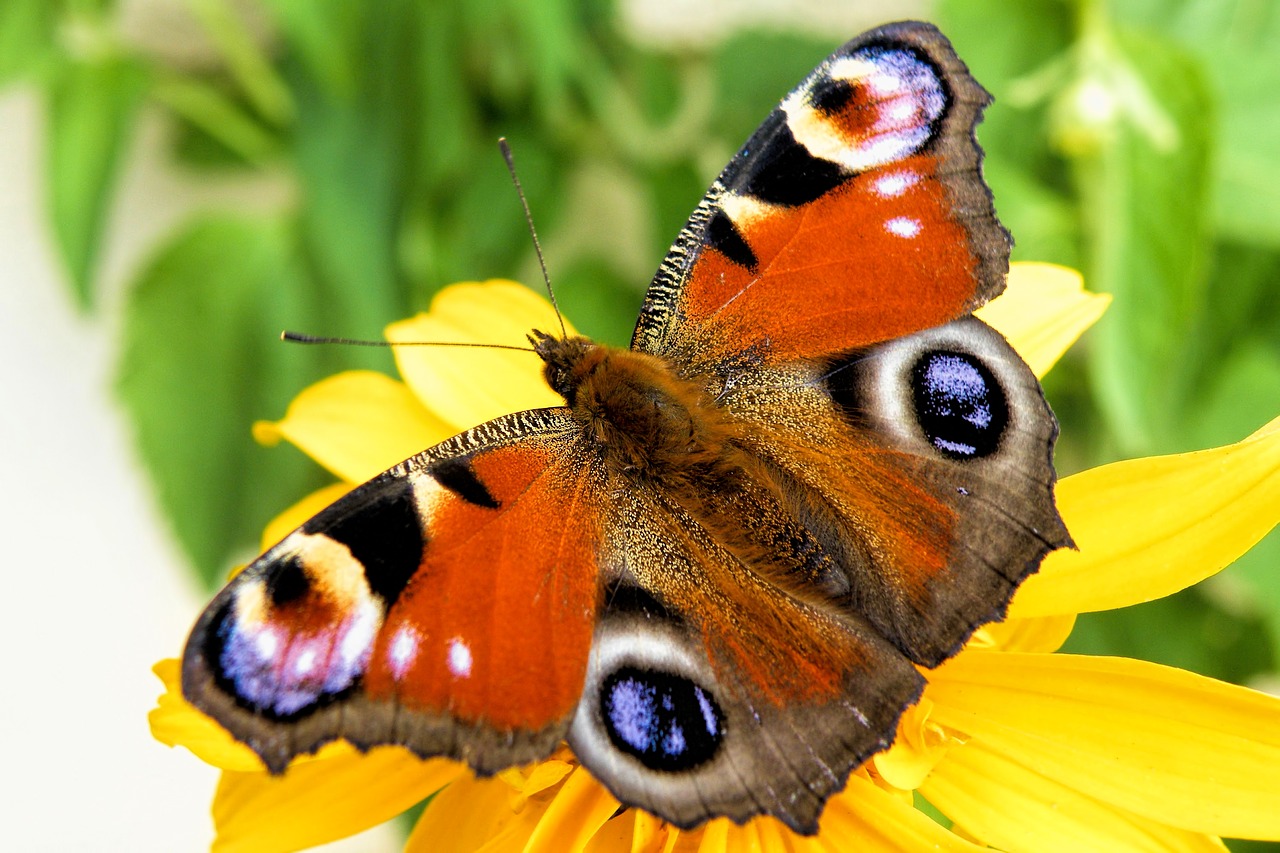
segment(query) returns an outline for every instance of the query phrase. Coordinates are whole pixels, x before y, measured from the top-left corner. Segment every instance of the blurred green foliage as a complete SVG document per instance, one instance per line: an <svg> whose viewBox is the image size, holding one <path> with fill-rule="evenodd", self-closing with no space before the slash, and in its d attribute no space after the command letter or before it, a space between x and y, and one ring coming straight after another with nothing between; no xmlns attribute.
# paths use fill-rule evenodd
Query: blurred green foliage
<svg viewBox="0 0 1280 853"><path fill-rule="evenodd" d="M1140 2L951 0L939 8L939 21L975 74L997 97L979 134L988 153L987 172L1002 218L1017 239L1014 258L1056 261L1081 268L1090 287L1116 296L1108 315L1045 381L1062 426L1058 468L1068 472L1121 457L1177 452L1234 442L1278 415L1280 391L1280 6L1261 0L1145 0ZM1081 618L1066 650L1135 655L1242 682L1275 672L1280 655L1280 538L1274 532L1226 572L1193 591L1150 604Z"/></svg>
<svg viewBox="0 0 1280 853"><path fill-rule="evenodd" d="M386 353L288 348L273 343L281 328L365 337L426 304L434 290L451 281L503 276L538 282L531 244L494 141L510 138L563 307L585 333L624 343L651 272L709 182L774 103L849 33L736 32L702 46L663 49L631 40L607 0L485 3L327 0L188 0L216 61L187 67L129 40L111 0L7 0L0 8L0 84L21 79L38 87L48 108L47 183L51 227L78 305L93 310L105 213L141 110L161 111L174 126L174 168L222 174L283 170L297 189L286 209L209 214L175 232L135 276L124 323L118 389L166 512L200 575L212 584L250 548L267 517L295 500L319 475L298 453L255 447L248 431L253 419L277 417L303 385L344 365L392 369ZM1015 258L1055 261L1081 268L1090 287L1116 295L1110 312L1045 383L1063 425L1058 461L1064 473L1123 457L1185 450L1237 441L1280 413L1280 6L1269 0L944 0L935 16L996 102L979 132L1000 214L1017 239ZM1274 534L1206 588L1147 606L1081 619L1071 649L1140 655L1238 681L1275 673L1280 655L1280 539Z"/></svg>

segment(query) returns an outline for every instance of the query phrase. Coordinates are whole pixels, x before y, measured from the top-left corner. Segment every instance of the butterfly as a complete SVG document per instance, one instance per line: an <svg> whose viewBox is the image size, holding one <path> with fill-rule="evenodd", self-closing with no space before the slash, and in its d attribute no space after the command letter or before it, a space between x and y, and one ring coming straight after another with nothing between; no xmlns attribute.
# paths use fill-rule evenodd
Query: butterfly
<svg viewBox="0 0 1280 853"><path fill-rule="evenodd" d="M500 416L413 456L351 492L291 533L235 577L199 617L183 653L183 695L256 752L271 772L337 738L364 750L384 743L464 761L480 775L547 757L566 739L581 763L621 801L687 829L715 817L771 815L801 833L815 833L824 804L870 756L891 745L900 715L921 697L926 671L954 655L979 626L1002 617L1013 592L1050 551L1072 544L1054 504L1052 450L1058 427L1035 376L1003 338L971 313L1003 289L1011 243L994 210L973 131L990 99L934 26L908 21L871 30L838 49L780 103L711 185L652 279L628 350L534 330L529 339L563 405Z"/></svg>

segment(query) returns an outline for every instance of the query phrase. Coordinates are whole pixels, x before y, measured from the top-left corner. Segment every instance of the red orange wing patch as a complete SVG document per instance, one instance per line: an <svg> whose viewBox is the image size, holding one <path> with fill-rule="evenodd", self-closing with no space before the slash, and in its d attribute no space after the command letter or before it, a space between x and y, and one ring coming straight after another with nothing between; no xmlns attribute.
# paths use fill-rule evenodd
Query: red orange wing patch
<svg viewBox="0 0 1280 853"><path fill-rule="evenodd" d="M918 25L892 25L855 39L827 60L774 111L717 179L657 272L633 339L633 347L678 359L721 360L735 351L752 349L771 364L866 346L940 324L968 313L1001 291L1011 242L995 217L990 195L980 176L980 152L972 131L989 99L936 30Z"/></svg>

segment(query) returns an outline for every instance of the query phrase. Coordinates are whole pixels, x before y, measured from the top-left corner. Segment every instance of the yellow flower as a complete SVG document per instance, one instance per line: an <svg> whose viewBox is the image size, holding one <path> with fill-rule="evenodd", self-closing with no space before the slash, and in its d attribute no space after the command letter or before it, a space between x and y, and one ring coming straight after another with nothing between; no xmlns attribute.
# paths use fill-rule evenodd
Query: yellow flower
<svg viewBox="0 0 1280 853"><path fill-rule="evenodd" d="M1280 699L1190 673L1137 660L1056 654L1080 612L1121 607L1170 594L1219 571L1265 535L1280 517L1280 419L1235 445L1196 453L1118 463L1067 478L1058 485L1059 506L1080 551L1053 553L1016 595L1007 620L978 631L961 653L928 675L923 699L903 715L894 746L870 760L826 806L818 837L796 837L770 817L739 826L722 819L682 832L618 802L563 749L549 760L482 780L444 758L420 761L399 748L381 747L362 755L338 742L296 762L283 777L269 777L254 755L180 698L175 660L156 665L168 689L151 715L152 733L165 744L185 746L224 772L213 805L218 850L293 849L340 838L382 822L434 794L408 841L409 850L644 851L975 850L986 844L1007 850L1223 850L1219 835L1280 840ZM533 356L506 351L405 347L395 350L404 383L370 372L344 372L302 392L280 422L256 425L260 440L291 440L343 481L299 503L269 527L264 538L268 545L346 490L402 459L476 422L510 411L556 403ZM1040 376L1105 309L1107 298L1086 294L1070 270L1022 263L1011 272L1009 290L980 314L1003 332ZM389 339L520 344L527 329L557 327L546 303L519 284L493 282L454 286L437 297L431 313L389 327ZM914 806L923 799L954 822L948 829Z"/></svg>

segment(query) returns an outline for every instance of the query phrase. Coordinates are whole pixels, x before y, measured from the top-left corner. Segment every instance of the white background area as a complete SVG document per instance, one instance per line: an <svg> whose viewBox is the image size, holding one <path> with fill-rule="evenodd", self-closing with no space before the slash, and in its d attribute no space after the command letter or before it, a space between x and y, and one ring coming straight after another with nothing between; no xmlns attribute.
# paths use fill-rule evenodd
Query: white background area
<svg viewBox="0 0 1280 853"><path fill-rule="evenodd" d="M157 659L176 656L204 598L164 523L135 458L131 438L111 390L121 285L162 237L196 207L281 204L288 193L282 180L213 185L165 167L159 122L148 120L133 141L110 219L102 300L92 316L79 315L54 253L44 211L42 121L38 99L26 88L9 88L0 94L0 532L4 557L0 623L4 691L0 719L4 742L0 798L0 848L17 851L181 851L206 849L213 835L209 809L218 773L185 751L161 746L149 734L146 717L162 687L149 669ZM376 851L396 848L394 837L384 830L349 840L343 849Z"/></svg>

